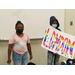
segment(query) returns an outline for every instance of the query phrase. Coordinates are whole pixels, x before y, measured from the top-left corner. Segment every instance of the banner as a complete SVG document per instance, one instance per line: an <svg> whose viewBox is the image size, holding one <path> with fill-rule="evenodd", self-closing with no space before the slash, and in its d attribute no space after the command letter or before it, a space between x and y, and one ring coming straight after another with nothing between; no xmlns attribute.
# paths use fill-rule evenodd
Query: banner
<svg viewBox="0 0 75 75"><path fill-rule="evenodd" d="M46 49L52 52L57 53L60 55L64 56L68 58L73 59L74 55L75 45L75 36L73 36L69 34L59 31L56 29L50 26L50 28L48 28L46 33L43 39L41 46Z"/></svg>

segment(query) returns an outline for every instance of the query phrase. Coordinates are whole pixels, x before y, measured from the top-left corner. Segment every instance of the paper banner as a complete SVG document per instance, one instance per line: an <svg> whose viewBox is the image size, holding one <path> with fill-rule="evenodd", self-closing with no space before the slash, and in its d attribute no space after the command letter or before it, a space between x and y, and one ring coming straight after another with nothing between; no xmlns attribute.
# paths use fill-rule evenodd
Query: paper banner
<svg viewBox="0 0 75 75"><path fill-rule="evenodd" d="M41 46L47 50L52 51L50 52L58 53L60 55L64 56L68 58L73 59L74 55L75 45L75 36L73 36L69 34L59 31L56 29L50 26L50 28L48 28L46 33L43 39Z"/></svg>

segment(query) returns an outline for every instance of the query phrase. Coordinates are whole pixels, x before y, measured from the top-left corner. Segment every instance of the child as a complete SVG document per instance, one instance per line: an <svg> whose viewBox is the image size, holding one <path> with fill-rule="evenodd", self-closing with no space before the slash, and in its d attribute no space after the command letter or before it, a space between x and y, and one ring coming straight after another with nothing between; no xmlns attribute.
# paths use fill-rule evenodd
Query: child
<svg viewBox="0 0 75 75"><path fill-rule="evenodd" d="M12 53L12 57L14 65L27 65L28 59L28 55L27 57L28 50L30 55L30 61L32 58L32 54L31 49L29 36L27 34L23 33L24 27L23 23L20 22L22 21L18 21L15 26L16 32L14 35L13 34L9 40L8 54L8 58L7 63L10 64L11 62L11 51Z"/></svg>
<svg viewBox="0 0 75 75"><path fill-rule="evenodd" d="M59 63L59 57L61 57L57 54L50 51L48 51L48 60L47 58L48 62L47 60L48 64L48 65L52 65L53 59L54 57L54 65L58 65ZM50 25L56 29L60 31L62 31L57 27L59 27L59 23L57 19L53 16L51 16L50 19Z"/></svg>

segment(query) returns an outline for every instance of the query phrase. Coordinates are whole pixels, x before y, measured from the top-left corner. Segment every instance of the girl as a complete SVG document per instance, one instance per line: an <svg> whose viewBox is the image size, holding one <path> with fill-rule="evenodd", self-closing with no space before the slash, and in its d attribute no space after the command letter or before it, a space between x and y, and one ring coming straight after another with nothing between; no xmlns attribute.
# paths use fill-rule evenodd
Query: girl
<svg viewBox="0 0 75 75"><path fill-rule="evenodd" d="M24 27L23 23L20 22L22 21L18 21L15 26L16 32L15 34L10 37L9 41L8 54L8 58L7 63L10 64L11 62L11 57L10 59L11 55L11 51L12 53L12 57L14 65L27 65L28 58L27 54L29 50L30 57L30 61L32 58L32 54L31 49L29 36L27 34L23 33Z"/></svg>
<svg viewBox="0 0 75 75"><path fill-rule="evenodd" d="M50 51L48 51L48 59L47 57L48 62L47 60L48 65L52 65L53 60L54 58L54 65L58 65L59 63L59 59L60 55L57 54ZM56 29L60 31L62 31L57 27L59 27L59 23L57 19L56 20L55 16L51 16L50 19L50 25Z"/></svg>

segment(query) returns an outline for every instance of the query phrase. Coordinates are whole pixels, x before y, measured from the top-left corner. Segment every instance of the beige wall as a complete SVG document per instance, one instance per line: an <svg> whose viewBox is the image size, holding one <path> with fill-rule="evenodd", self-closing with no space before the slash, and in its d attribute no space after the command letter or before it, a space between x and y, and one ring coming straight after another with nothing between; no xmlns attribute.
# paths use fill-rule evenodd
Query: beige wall
<svg viewBox="0 0 75 75"><path fill-rule="evenodd" d="M33 56L33 59L31 61L38 65L47 65L47 50L43 49L41 46L42 39L38 40L31 40L31 44ZM70 34L75 35L75 26L74 28L75 24L74 26L75 22L75 10L65 10L65 16L64 14L65 18L64 19L65 23L64 28L65 32ZM8 41L0 41L0 65L7 65L7 55L8 45ZM66 57L60 56L59 63L61 63L64 59L66 62L67 58ZM70 26L70 21L73 21L73 26ZM10 63L13 64L13 63L14 62ZM74 15L74 16L73 17L73 15ZM75 59L75 56L74 57Z"/></svg>
<svg viewBox="0 0 75 75"><path fill-rule="evenodd" d="M65 28L64 28L66 33L68 33L75 36L75 9L69 9L65 10ZM70 23L72 20L72 25L70 25Z"/></svg>

